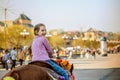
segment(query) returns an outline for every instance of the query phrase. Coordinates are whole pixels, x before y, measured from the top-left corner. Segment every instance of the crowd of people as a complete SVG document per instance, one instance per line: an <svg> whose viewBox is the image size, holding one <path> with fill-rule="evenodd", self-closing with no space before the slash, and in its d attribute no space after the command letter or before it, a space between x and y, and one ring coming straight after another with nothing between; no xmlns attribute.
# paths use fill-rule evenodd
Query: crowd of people
<svg viewBox="0 0 120 80"><path fill-rule="evenodd" d="M54 51L54 56L59 57L72 58L74 58L75 54L78 58L86 58L87 59L91 58L95 59L97 55L101 55L102 53L101 54L101 49L100 48L96 49L92 48L79 48L75 47L77 48L66 49L62 49L58 48L52 50ZM110 54L119 53L120 51L120 45L117 45L117 46L109 48L105 51L105 55L106 54L112 53Z"/></svg>
<svg viewBox="0 0 120 80"><path fill-rule="evenodd" d="M24 64L22 63L27 64L32 60L30 59L32 58L30 54L28 54L28 50L27 52L24 48L21 48L17 50L16 48L12 48L11 50L4 50L0 51L0 61L2 65L3 68L6 68L6 70L15 68L16 65L18 65L22 66ZM88 59L92 57L94 59L96 59L96 56L101 54L100 49L97 49L83 48L80 49L74 48L71 50L56 48L58 49L53 49L53 57L58 58L62 57L61 58L64 56L66 58L74 58L74 55L78 55L78 58L84 58ZM108 53L113 53L111 54L118 53L120 52L120 47L119 46L112 48L108 48L107 54Z"/></svg>
<svg viewBox="0 0 120 80"><path fill-rule="evenodd" d="M94 56L92 57L95 58L96 54L100 54L99 50L86 48L82 48L78 49L79 48L74 48L70 50L64 49L54 49L54 56L59 57L72 58L76 57L75 56L75 55L79 58L89 58L90 56Z"/></svg>
<svg viewBox="0 0 120 80"><path fill-rule="evenodd" d="M6 69L7 70L11 69L11 70L17 66L18 65L22 66L23 65L23 61L24 62L28 63L28 60L31 60L31 56L27 54L27 52L23 49L25 48L15 49L17 48L13 48L9 50L4 50L4 49L0 51L0 61L2 65L2 67ZM28 57L29 57L29 58L28 59Z"/></svg>
<svg viewBox="0 0 120 80"><path fill-rule="evenodd" d="M11 50L4 50L4 48L1 52L0 50L0 61L2 65L2 67L6 69L6 70L11 69L11 70L17 66L17 65L22 66L24 64L28 64L30 60L31 61L32 59L31 54L27 53L29 52L27 51L23 48L21 48L17 50L16 48L12 48ZM88 59L91 58L96 59L96 56L101 54L100 49L97 49L83 48L80 49L74 48L71 50L56 48L58 49L53 49L53 57L56 58L60 58L61 56L61 59L64 55L65 58L74 58L74 55L77 55L78 58L84 58ZM119 46L112 48L108 48L107 54L108 53L112 53L110 54L119 53L120 51L120 46Z"/></svg>

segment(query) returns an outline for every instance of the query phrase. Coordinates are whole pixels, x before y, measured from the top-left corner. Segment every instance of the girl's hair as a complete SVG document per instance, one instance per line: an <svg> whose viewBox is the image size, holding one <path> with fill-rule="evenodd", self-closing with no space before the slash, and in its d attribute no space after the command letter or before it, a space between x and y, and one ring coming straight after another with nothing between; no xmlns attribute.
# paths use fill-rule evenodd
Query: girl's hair
<svg viewBox="0 0 120 80"><path fill-rule="evenodd" d="M32 56L31 44L28 48L28 54L30 54Z"/></svg>
<svg viewBox="0 0 120 80"><path fill-rule="evenodd" d="M41 26L46 26L44 24L40 23L38 24L36 24L34 28L34 35L38 35L39 30Z"/></svg>

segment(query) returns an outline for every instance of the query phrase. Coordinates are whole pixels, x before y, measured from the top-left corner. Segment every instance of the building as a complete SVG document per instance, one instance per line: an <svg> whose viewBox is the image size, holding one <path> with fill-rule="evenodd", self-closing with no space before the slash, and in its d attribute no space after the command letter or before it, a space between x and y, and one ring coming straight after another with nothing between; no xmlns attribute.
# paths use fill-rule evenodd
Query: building
<svg viewBox="0 0 120 80"><path fill-rule="evenodd" d="M92 28L89 28L86 32L82 33L84 34L84 37L82 37L86 40L100 40L101 37L105 35L105 33L101 31L96 30Z"/></svg>
<svg viewBox="0 0 120 80"><path fill-rule="evenodd" d="M33 26L31 23L31 19L24 14L20 14L20 16L14 21L13 22L14 24L23 25L30 27L34 27Z"/></svg>
<svg viewBox="0 0 120 80"><path fill-rule="evenodd" d="M20 14L20 15L15 21L9 20L4 21L0 21L0 30L3 31L4 31L5 24L6 22L6 27L11 26L15 24L27 26L32 28L33 26L31 23L31 19L24 14Z"/></svg>

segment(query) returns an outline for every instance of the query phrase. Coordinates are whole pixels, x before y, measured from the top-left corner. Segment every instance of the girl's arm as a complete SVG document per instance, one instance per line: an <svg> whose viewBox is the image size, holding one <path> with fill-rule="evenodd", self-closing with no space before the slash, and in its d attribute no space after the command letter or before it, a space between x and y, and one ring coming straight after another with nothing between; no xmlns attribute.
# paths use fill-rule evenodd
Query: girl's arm
<svg viewBox="0 0 120 80"><path fill-rule="evenodd" d="M44 36L43 44L45 47L47 51L50 58L53 57L52 54L53 52L51 47L48 42L46 38Z"/></svg>

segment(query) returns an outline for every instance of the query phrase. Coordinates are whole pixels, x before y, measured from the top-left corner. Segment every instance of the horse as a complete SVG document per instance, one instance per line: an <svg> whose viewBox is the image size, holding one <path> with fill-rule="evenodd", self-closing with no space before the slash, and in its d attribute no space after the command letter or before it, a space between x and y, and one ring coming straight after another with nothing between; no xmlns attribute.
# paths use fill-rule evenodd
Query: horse
<svg viewBox="0 0 120 80"><path fill-rule="evenodd" d="M54 71L52 67L47 63L43 61L33 61L31 62L27 65L25 65L18 67L15 68L4 75L1 80L64 80L64 78ZM71 80L73 80L71 76L70 79Z"/></svg>

